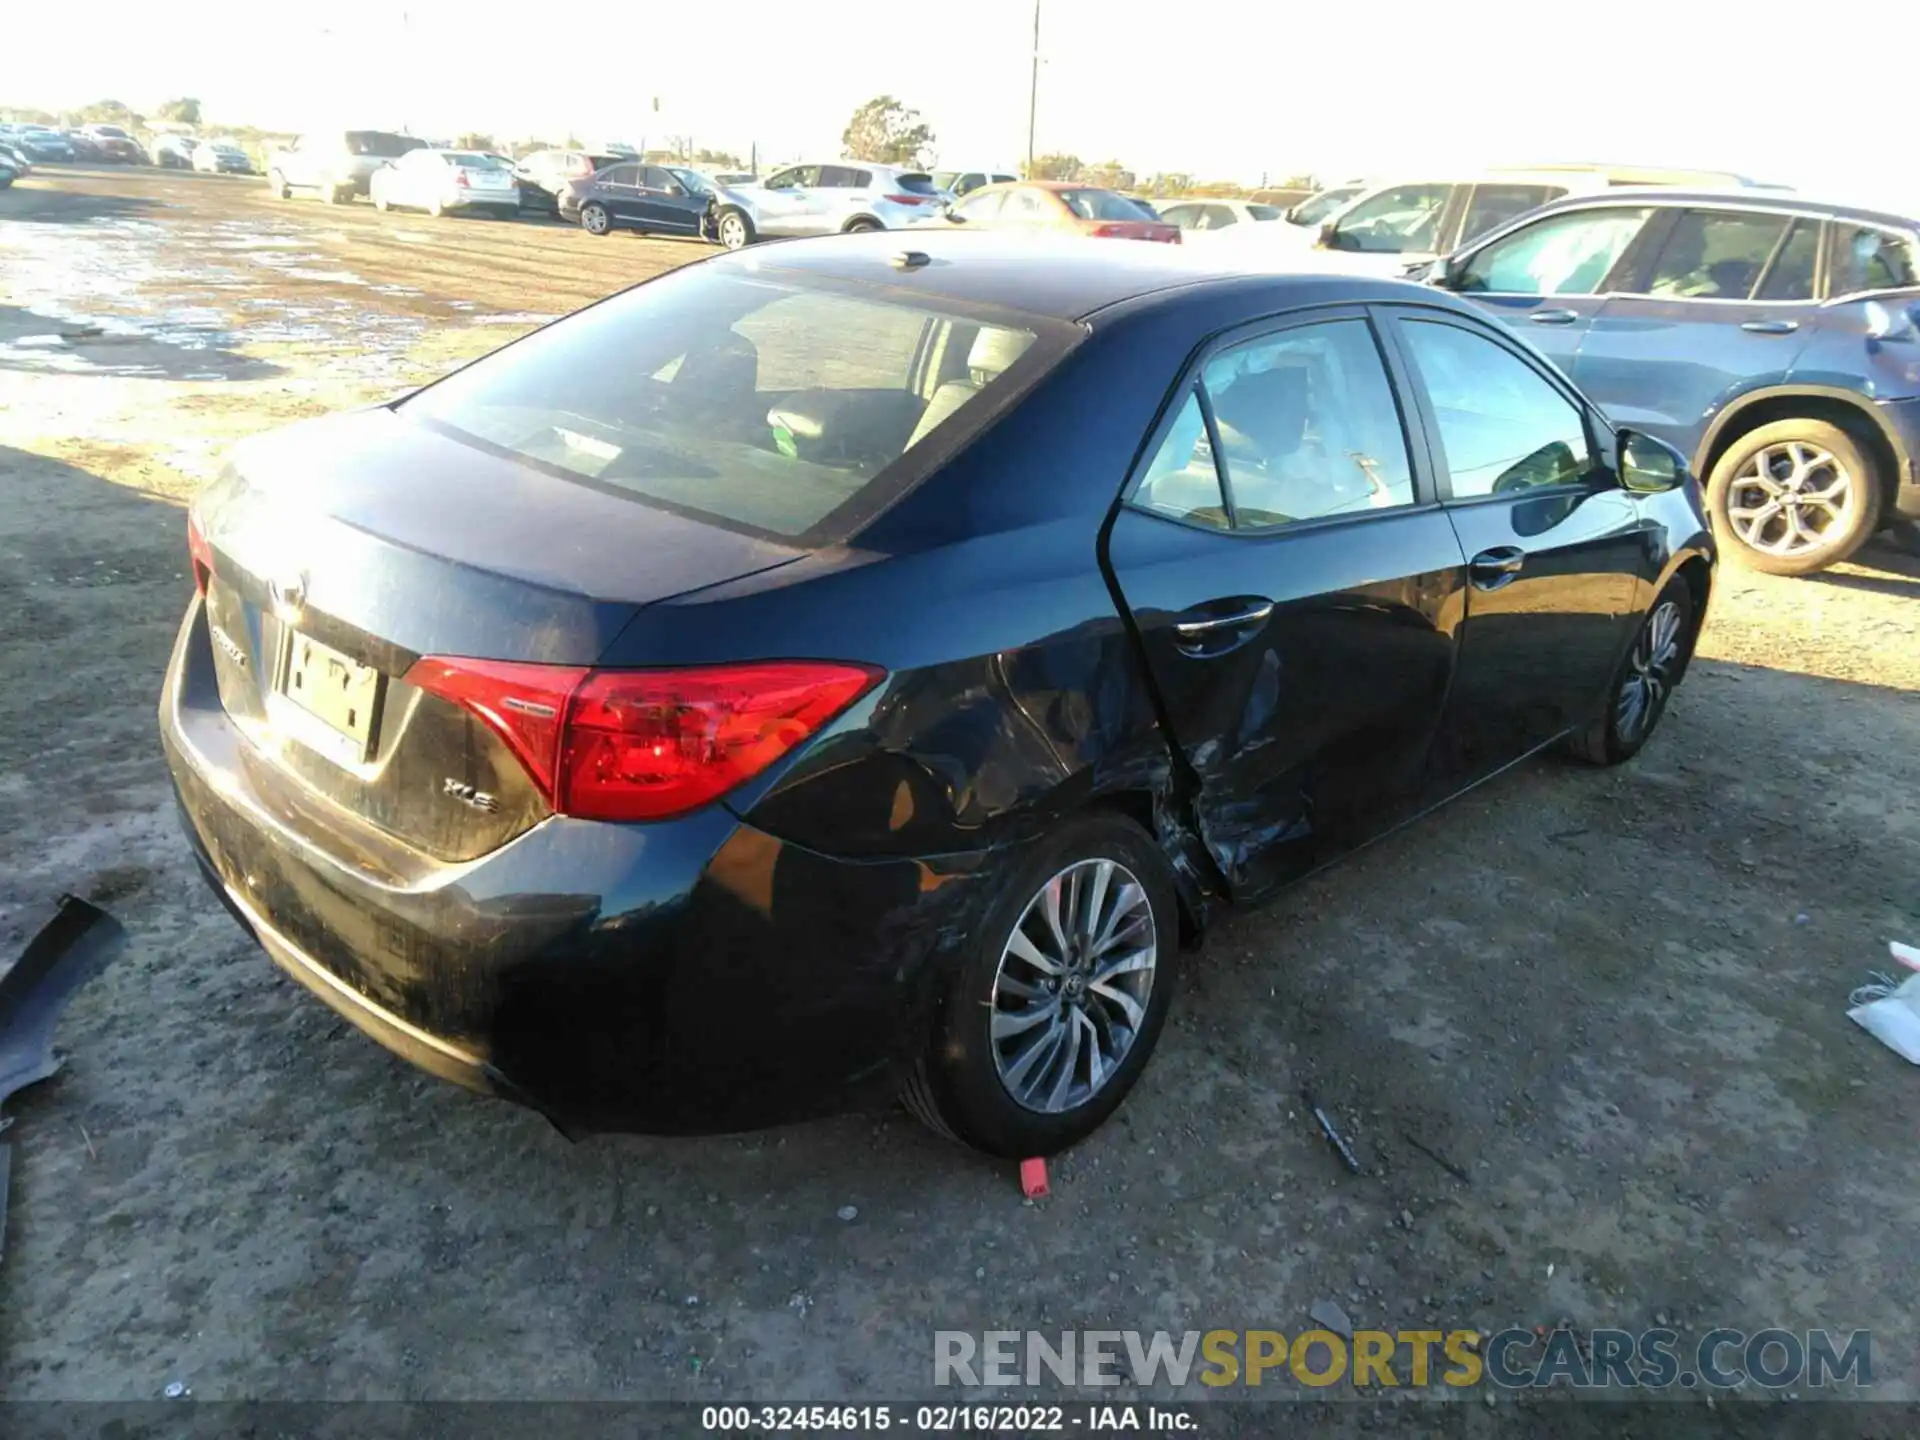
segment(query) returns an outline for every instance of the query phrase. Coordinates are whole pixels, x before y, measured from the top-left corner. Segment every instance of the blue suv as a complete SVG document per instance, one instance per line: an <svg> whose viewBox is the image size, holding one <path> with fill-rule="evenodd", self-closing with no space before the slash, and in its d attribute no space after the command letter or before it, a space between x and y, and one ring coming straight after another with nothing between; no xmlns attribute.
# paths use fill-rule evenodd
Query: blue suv
<svg viewBox="0 0 1920 1440"><path fill-rule="evenodd" d="M1653 434L1685 452L1704 481L1715 530L1748 565L1774 574L1806 575L1847 558L1882 525L1894 527L1911 548L1920 538L1920 222L1889 215L1777 195L1623 189L1544 205L1432 266L1429 282L1468 296L1529 339L1621 425Z"/></svg>

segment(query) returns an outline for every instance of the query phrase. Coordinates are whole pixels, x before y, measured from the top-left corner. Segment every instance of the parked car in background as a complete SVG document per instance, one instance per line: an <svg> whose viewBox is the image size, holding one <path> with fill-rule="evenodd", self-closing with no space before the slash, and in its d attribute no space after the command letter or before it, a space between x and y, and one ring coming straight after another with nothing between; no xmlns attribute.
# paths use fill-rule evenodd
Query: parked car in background
<svg viewBox="0 0 1920 1440"><path fill-rule="evenodd" d="M838 1109L894 1086L929 1123L1002 1157L1047 1156L1093 1132L1140 1079L1168 1014L1185 948L1226 903L1254 903L1537 751L1561 744L1593 764L1625 763L1654 737L1710 598L1714 546L1680 456L1608 424L1553 367L1462 300L1389 280L1202 272L1162 247L1030 246L1013 237L922 234L905 264L896 235L838 237L681 267L540 330L403 398L248 439L189 509L190 596L159 697L159 728L190 849L219 900L277 964L366 1033L438 1076L535 1107L569 1130L733 1131Z"/></svg>
<svg viewBox="0 0 1920 1440"><path fill-rule="evenodd" d="M16 165L9 150L0 147L0 189L9 188L22 173Z"/></svg>
<svg viewBox="0 0 1920 1440"><path fill-rule="evenodd" d="M935 188L955 198L960 198L988 184L1012 183L1020 179L1018 175L1003 172L950 170L937 170L930 173Z"/></svg>
<svg viewBox="0 0 1920 1440"><path fill-rule="evenodd" d="M456 210L489 212L501 217L518 213L521 193L511 171L483 152L421 148L410 151L374 170L369 185L371 201L380 212L396 207L423 210L435 216Z"/></svg>
<svg viewBox="0 0 1920 1440"><path fill-rule="evenodd" d="M1256 238L1279 234L1279 230L1265 231L1261 227L1283 225L1287 214L1283 208L1242 200L1204 198L1162 199L1156 207L1159 218L1180 227L1189 243L1197 239L1207 243L1231 230L1236 238L1247 237L1252 232L1261 232Z"/></svg>
<svg viewBox="0 0 1920 1440"><path fill-rule="evenodd" d="M1183 235L1179 226L1157 218L1137 202L1112 191L1071 182L1021 182L978 189L925 222L926 227L958 226L1035 234L1048 232L1179 244Z"/></svg>
<svg viewBox="0 0 1920 1440"><path fill-rule="evenodd" d="M549 149L533 152L520 158L513 166L513 173L521 188L523 202L527 208L545 210L559 215L561 195L572 181L586 178L598 170L621 161L625 156L603 151Z"/></svg>
<svg viewBox="0 0 1920 1440"><path fill-rule="evenodd" d="M711 219L718 194L702 175L683 169L623 160L568 183L559 198L560 217L574 220L591 234L604 235L617 230L704 237L712 233Z"/></svg>
<svg viewBox="0 0 1920 1440"><path fill-rule="evenodd" d="M103 151L91 135L80 129L66 129L59 132L67 141L71 149L75 163L96 164L103 160Z"/></svg>
<svg viewBox="0 0 1920 1440"><path fill-rule="evenodd" d="M1340 185L1325 188L1296 203L1286 211L1286 219L1291 225L1316 231L1321 224L1359 195L1366 187L1365 180L1353 180Z"/></svg>
<svg viewBox="0 0 1920 1440"><path fill-rule="evenodd" d="M340 203L369 192L372 175L388 162L426 146L420 138L376 130L310 132L270 156L267 163L268 188L280 198L290 198L295 190L311 189L329 203Z"/></svg>
<svg viewBox="0 0 1920 1440"><path fill-rule="evenodd" d="M926 172L897 166L848 161L829 164L798 164L781 168L755 184L728 187L718 196L716 222L721 243L734 250L758 238L811 235L901 228L937 212L943 199Z"/></svg>
<svg viewBox="0 0 1920 1440"><path fill-rule="evenodd" d="M1432 282L1467 297L1529 339L1621 424L1660 437L1685 453L1705 481L1715 528L1751 566L1776 574L1808 574L1847 558L1883 523L1894 523L1911 542L1920 534L1920 221L1770 192L1617 190L1558 202L1464 248L1433 268Z"/></svg>
<svg viewBox="0 0 1920 1440"><path fill-rule="evenodd" d="M167 134L155 137L150 143L150 155L152 163L161 168L192 169L193 165L192 155L199 143L196 137L179 134Z"/></svg>
<svg viewBox="0 0 1920 1440"><path fill-rule="evenodd" d="M32 173L33 165L21 148L4 135L0 135L0 162L4 162L9 168L13 178L23 178Z"/></svg>
<svg viewBox="0 0 1920 1440"><path fill-rule="evenodd" d="M250 175L254 173L253 163L244 149L234 141L222 139L202 141L192 152L192 167L199 172Z"/></svg>
<svg viewBox="0 0 1920 1440"><path fill-rule="evenodd" d="M1567 166L1531 171L1503 168L1439 177L1396 179L1372 183L1306 236L1312 258L1343 270L1387 276L1408 274L1553 199L1647 185L1668 177L1684 177L1684 183L1738 191L1752 183L1733 173L1660 171L1644 167Z"/></svg>
<svg viewBox="0 0 1920 1440"><path fill-rule="evenodd" d="M707 180L716 188L753 184L757 178L752 172L702 172Z"/></svg>
<svg viewBox="0 0 1920 1440"><path fill-rule="evenodd" d="M71 163L75 158L72 145L64 135L46 126L33 124L23 124L15 127L11 136L12 143L31 163Z"/></svg>
<svg viewBox="0 0 1920 1440"><path fill-rule="evenodd" d="M92 138L104 161L112 163L146 164L149 156L122 126L95 122L82 128Z"/></svg>

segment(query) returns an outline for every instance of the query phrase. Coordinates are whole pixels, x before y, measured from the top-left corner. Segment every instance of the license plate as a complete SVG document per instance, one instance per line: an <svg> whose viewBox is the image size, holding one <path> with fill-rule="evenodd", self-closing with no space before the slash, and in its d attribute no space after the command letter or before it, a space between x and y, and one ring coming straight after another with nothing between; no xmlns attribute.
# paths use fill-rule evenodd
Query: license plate
<svg viewBox="0 0 1920 1440"><path fill-rule="evenodd" d="M274 690L347 743L333 748L355 762L364 761L371 750L384 677L382 672L291 629L285 635Z"/></svg>

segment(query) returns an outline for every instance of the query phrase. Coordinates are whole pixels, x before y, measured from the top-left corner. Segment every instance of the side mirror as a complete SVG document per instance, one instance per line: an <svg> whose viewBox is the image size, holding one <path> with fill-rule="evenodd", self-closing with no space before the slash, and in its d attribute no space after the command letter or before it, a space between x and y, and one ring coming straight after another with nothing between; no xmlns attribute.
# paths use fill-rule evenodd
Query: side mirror
<svg viewBox="0 0 1920 1440"><path fill-rule="evenodd" d="M1687 473L1687 461L1677 449L1647 434L1623 428L1616 432L1619 477L1624 488L1639 493L1658 493L1674 489L1683 483Z"/></svg>
<svg viewBox="0 0 1920 1440"><path fill-rule="evenodd" d="M1455 290L1465 265L1463 260L1452 256L1438 257L1427 265L1423 276L1409 276L1409 278L1419 278L1429 285L1446 290Z"/></svg>

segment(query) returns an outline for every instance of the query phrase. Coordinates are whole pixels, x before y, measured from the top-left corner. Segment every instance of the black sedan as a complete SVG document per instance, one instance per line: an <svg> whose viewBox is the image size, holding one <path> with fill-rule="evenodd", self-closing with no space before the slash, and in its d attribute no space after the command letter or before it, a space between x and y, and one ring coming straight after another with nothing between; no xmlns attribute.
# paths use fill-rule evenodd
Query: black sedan
<svg viewBox="0 0 1920 1440"><path fill-rule="evenodd" d="M674 234L704 237L710 233L713 192L705 178L678 168L623 161L567 183L557 194L556 212L562 219L576 221L591 234L604 235L623 228L643 233Z"/></svg>
<svg viewBox="0 0 1920 1440"><path fill-rule="evenodd" d="M436 1074L537 1107L568 1132L733 1130L834 1110L892 1090L935 1126L999 1155L1046 1154L1091 1132L1139 1079L1166 1016L1183 953L1223 904L1250 903L1540 749L1613 765L1645 745L1686 668L1715 572L1697 486L1672 450L1611 426L1533 351L1449 295L1386 280L1224 274L1170 247L1026 246L991 234L808 240L683 267L558 322L400 401L248 440L189 516L193 597L163 686L160 724L188 835L215 892L275 961L363 1030Z"/></svg>

